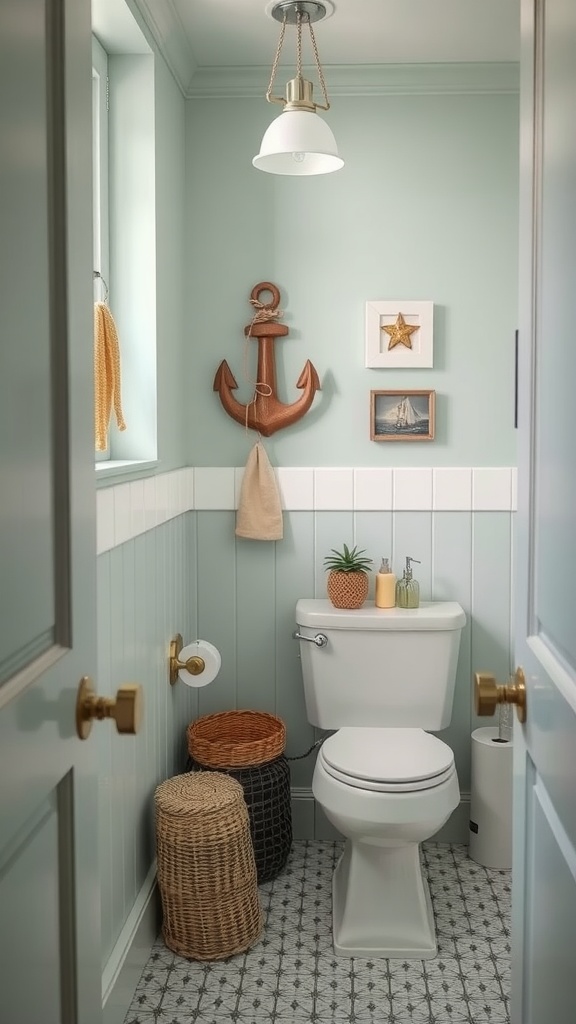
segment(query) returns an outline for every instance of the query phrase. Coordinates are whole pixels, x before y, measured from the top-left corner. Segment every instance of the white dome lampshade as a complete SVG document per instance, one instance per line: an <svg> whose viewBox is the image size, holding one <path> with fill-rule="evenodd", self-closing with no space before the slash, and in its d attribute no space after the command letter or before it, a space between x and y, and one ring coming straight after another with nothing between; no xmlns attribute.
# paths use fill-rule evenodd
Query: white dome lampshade
<svg viewBox="0 0 576 1024"><path fill-rule="evenodd" d="M252 160L254 167L266 172L284 175L315 175L327 173L340 169L345 161L339 156L335 138L328 124L313 110L284 110L269 126L263 137L259 153Z"/></svg>

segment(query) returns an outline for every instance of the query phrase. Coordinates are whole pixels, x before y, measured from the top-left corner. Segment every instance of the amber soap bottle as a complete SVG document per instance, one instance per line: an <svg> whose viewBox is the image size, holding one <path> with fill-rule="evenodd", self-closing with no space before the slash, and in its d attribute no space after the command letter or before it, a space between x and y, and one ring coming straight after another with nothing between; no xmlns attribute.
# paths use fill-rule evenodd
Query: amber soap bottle
<svg viewBox="0 0 576 1024"><path fill-rule="evenodd" d="M379 571L375 577L375 606L379 608L391 608L395 606L396 602L395 598L396 590L396 576L391 570L388 558L382 558L382 563Z"/></svg>

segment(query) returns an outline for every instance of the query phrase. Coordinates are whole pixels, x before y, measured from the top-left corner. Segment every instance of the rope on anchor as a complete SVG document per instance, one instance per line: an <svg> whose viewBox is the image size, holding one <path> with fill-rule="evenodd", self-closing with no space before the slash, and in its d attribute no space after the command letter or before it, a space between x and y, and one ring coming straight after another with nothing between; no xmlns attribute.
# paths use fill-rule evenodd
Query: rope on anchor
<svg viewBox="0 0 576 1024"><path fill-rule="evenodd" d="M245 341L243 356L243 377L254 386L254 394L252 399L245 407L245 431L249 429L248 423L250 407L255 405L258 396L269 397L272 393L271 387L264 382L252 381L248 369L248 342L252 334L252 328L257 323L274 321L284 316L284 311L270 303L266 304L251 298L250 303L255 309Z"/></svg>
<svg viewBox="0 0 576 1024"><path fill-rule="evenodd" d="M250 327L250 333L254 324L258 322L268 322L283 317L284 311L277 307L273 307L272 303L267 304L251 298L250 303L254 306L255 310Z"/></svg>

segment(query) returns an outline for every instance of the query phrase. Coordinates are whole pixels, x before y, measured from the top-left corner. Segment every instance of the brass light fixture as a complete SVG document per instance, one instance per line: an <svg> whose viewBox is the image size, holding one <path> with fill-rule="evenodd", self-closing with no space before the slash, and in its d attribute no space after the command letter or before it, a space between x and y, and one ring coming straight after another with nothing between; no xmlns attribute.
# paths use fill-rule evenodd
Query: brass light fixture
<svg viewBox="0 0 576 1024"><path fill-rule="evenodd" d="M326 16L327 6L317 0L281 0L271 10L272 17L281 23L280 35L266 95L267 102L283 104L284 110L272 123L264 134L259 152L252 160L254 167L267 172L284 175L313 175L331 172L341 168L344 162L339 155L335 139L330 127L317 113L317 109L328 110L330 106L312 24ZM287 82L286 97L273 96L272 92L287 25L296 25L296 77ZM319 104L313 101L313 84L302 76L302 27L307 25L324 102Z"/></svg>

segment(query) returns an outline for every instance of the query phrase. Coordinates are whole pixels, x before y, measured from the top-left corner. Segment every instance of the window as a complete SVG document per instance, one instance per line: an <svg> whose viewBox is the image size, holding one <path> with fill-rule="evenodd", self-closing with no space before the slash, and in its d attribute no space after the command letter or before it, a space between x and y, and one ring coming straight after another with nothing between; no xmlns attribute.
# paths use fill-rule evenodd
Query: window
<svg viewBox="0 0 576 1024"><path fill-rule="evenodd" d="M102 277L95 279L94 301L103 300L106 282L109 305L118 330L121 354L122 404L127 430L119 432L112 415L107 452L96 454L97 474L121 473L132 468L140 469L157 459L156 339L156 245L154 57L142 33L124 3L114 8L115 15L123 8L123 24L106 21L108 6L96 3L93 8L94 238L94 268Z"/></svg>
<svg viewBox="0 0 576 1024"><path fill-rule="evenodd" d="M93 137L93 248L94 302L106 300L108 296L109 266L108 145L108 55L96 38L92 36L92 115ZM96 451L96 461L107 461L110 457L109 445L105 451Z"/></svg>

